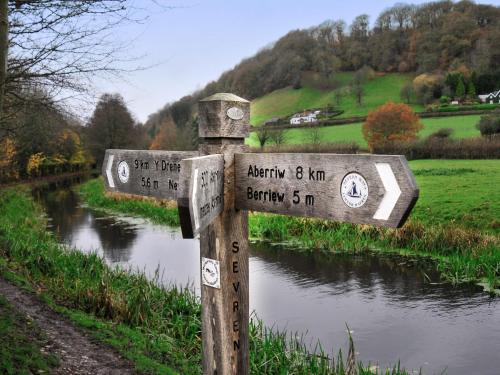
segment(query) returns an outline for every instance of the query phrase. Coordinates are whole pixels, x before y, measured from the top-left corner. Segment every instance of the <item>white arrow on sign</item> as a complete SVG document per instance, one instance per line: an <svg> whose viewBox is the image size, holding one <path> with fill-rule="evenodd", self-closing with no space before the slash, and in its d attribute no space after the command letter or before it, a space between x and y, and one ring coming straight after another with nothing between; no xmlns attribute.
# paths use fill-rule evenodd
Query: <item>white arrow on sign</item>
<svg viewBox="0 0 500 375"><path fill-rule="evenodd" d="M388 220L401 194L401 190L395 176L389 163L375 163L376 169L379 174L386 192L373 217L374 219L379 220Z"/></svg>
<svg viewBox="0 0 500 375"><path fill-rule="evenodd" d="M193 209L194 222L194 226L193 231L196 232L199 228L199 216L198 211L199 213L198 200L198 194L197 189L198 185L199 184L195 183L193 185L193 189L191 197L191 202ZM195 168L193 172L192 181L198 181L198 168Z"/></svg>
<svg viewBox="0 0 500 375"><path fill-rule="evenodd" d="M110 155L108 159L107 167L106 170L106 174L108 181L108 183L111 188L115 188L114 179L113 181L112 172L112 167L114 159L114 155Z"/></svg>

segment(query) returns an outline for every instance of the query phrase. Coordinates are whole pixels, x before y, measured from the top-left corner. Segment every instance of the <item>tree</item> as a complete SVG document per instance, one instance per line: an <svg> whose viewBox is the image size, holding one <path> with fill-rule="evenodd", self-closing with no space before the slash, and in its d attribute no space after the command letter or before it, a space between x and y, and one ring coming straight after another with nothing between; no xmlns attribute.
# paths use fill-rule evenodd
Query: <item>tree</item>
<svg viewBox="0 0 500 375"><path fill-rule="evenodd" d="M316 147L320 144L321 140L320 128L317 126L315 126L311 128L308 135L309 143L315 147Z"/></svg>
<svg viewBox="0 0 500 375"><path fill-rule="evenodd" d="M164 119L163 123L160 127L159 131L154 138L150 146L150 150L175 150L178 140L178 133L176 125L171 117L168 117Z"/></svg>
<svg viewBox="0 0 500 375"><path fill-rule="evenodd" d="M400 98L406 102L406 104L410 104L413 93L413 88L411 84L406 84L401 88L400 93Z"/></svg>
<svg viewBox="0 0 500 375"><path fill-rule="evenodd" d="M47 95L36 98L46 107L55 103L54 98L60 101L69 98L81 97L90 93L92 86L88 84L98 75L119 77L121 73L135 69L125 68L124 62L131 62L134 58L126 50L127 44L118 42L112 32L125 22L135 22L145 17L138 8L133 12L134 6L131 0L0 0L0 122L2 132L0 138L15 131L15 121L9 121L27 100L33 100L31 93L33 86ZM8 46L5 42L8 36Z"/></svg>
<svg viewBox="0 0 500 375"><path fill-rule="evenodd" d="M439 98L442 94L443 80L441 76L436 74L429 74L425 73L416 77L413 81L413 89L416 96L419 101L423 104L428 104L435 98Z"/></svg>
<svg viewBox="0 0 500 375"><path fill-rule="evenodd" d="M476 98L476 91L475 86L472 80L470 80L467 86L467 96L472 99Z"/></svg>
<svg viewBox="0 0 500 375"><path fill-rule="evenodd" d="M363 135L369 146L372 152L377 148L399 141L410 141L417 138L417 134L423 127L419 118L408 105L401 103L395 103L389 102L370 112L365 123L363 125Z"/></svg>
<svg viewBox="0 0 500 375"><path fill-rule="evenodd" d="M268 140L270 139L271 133L270 135L270 130L264 125L260 125L256 130L256 134L259 141L260 147L263 148Z"/></svg>
<svg viewBox="0 0 500 375"><path fill-rule="evenodd" d="M90 120L88 123L87 142L89 148L99 167L102 163L106 149L116 148L129 149L134 149L138 147L141 139L138 135L141 130L136 124L126 105L122 96L118 94L103 94L98 102Z"/></svg>
<svg viewBox="0 0 500 375"><path fill-rule="evenodd" d="M270 140L277 146L278 150L286 141L287 132L285 128L278 128L276 129L271 131L269 136Z"/></svg>
<svg viewBox="0 0 500 375"><path fill-rule="evenodd" d="M466 90L465 87L464 81L460 78L457 85L456 92L456 96L460 98L463 98L465 95Z"/></svg>

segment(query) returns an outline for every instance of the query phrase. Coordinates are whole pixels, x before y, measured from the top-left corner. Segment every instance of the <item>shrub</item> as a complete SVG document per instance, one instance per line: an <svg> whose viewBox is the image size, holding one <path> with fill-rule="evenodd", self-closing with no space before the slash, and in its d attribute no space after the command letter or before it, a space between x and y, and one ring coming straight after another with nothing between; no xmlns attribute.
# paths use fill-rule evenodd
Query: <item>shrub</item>
<svg viewBox="0 0 500 375"><path fill-rule="evenodd" d="M390 102L381 106L377 109L369 113L366 121L363 125L363 134L371 150L377 147L390 143L401 141L410 141L416 139L418 131L424 128L419 118L408 105L400 103L394 103Z"/></svg>
<svg viewBox="0 0 500 375"><path fill-rule="evenodd" d="M429 138L433 138L442 139L449 138L453 132L453 129L451 128L442 128L437 131L433 133L429 136Z"/></svg>
<svg viewBox="0 0 500 375"><path fill-rule="evenodd" d="M481 135L490 139L500 133L500 114L496 113L491 115L481 116L479 123L475 126L481 133Z"/></svg>

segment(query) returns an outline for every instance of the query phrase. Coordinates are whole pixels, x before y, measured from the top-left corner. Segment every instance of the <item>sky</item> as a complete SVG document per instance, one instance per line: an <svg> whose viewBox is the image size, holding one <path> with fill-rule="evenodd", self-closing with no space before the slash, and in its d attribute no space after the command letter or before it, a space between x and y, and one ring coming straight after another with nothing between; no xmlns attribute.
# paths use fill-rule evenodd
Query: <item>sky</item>
<svg viewBox="0 0 500 375"><path fill-rule="evenodd" d="M217 79L223 72L232 68L244 58L254 55L257 51L275 41L291 30L307 28L317 25L328 19L342 19L349 25L356 16L365 13L369 15L372 24L383 10L395 4L397 0L245 0L136 0L136 5L142 6L148 17L139 23L129 23L116 30L115 40L127 43L127 54L134 57L134 61L127 63L129 68L139 66L147 68L125 74L125 78L98 80L95 90L97 96L105 92L120 93L124 98L130 110L138 121L145 122L149 115L161 109L166 103L174 101L203 87L209 82ZM500 5L500 0L480 1L475 2ZM417 4L428 2L416 0L409 3Z"/></svg>

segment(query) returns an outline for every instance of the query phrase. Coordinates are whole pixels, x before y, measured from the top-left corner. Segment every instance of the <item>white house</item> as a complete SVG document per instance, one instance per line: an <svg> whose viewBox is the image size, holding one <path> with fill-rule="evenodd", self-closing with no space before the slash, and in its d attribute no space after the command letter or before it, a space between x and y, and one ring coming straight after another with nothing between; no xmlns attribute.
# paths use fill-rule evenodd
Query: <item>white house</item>
<svg viewBox="0 0 500 375"><path fill-rule="evenodd" d="M491 104L496 103L500 103L500 90L498 90L487 94L485 101L486 102Z"/></svg>
<svg viewBox="0 0 500 375"><path fill-rule="evenodd" d="M319 110L315 110L317 111L312 111L300 113L298 113L294 115L290 118L290 124L294 125L298 124L307 123L312 123L317 121L317 115L322 112Z"/></svg>

